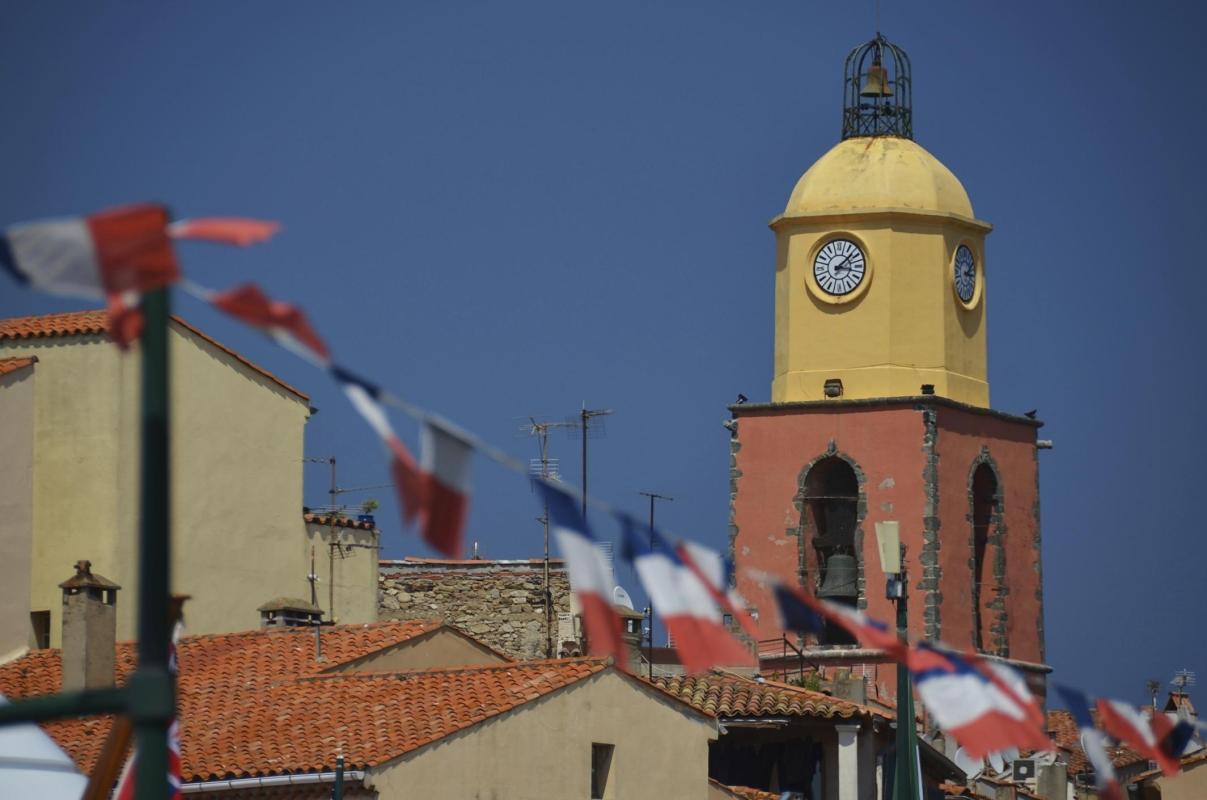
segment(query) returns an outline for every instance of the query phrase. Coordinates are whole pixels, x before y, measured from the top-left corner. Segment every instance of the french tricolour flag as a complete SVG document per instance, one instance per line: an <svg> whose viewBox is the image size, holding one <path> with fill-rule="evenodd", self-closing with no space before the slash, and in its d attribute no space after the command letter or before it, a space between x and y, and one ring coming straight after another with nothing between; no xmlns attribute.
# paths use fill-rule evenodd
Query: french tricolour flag
<svg viewBox="0 0 1207 800"><path fill-rule="evenodd" d="M41 220L9 226L0 237L0 264L21 282L48 293L107 301L110 319L109 334L119 346L126 347L141 331L142 318L136 307L142 293L174 284L180 275L171 239L194 239L238 245L251 244L268 238L278 228L274 223L233 218L188 220L171 224L166 206L147 203L109 209L84 217Z"/></svg>
<svg viewBox="0 0 1207 800"><path fill-rule="evenodd" d="M141 204L107 210L86 217L42 220L14 225L5 230L0 245L0 259L20 280L46 292L95 299L131 291L141 292L171 284L178 279L179 273L168 232L169 218L167 208L157 204Z"/></svg>
<svg viewBox="0 0 1207 800"><path fill-rule="evenodd" d="M461 558L466 515L471 489L470 476L474 449L468 438L443 422L430 419L424 421L421 433L421 452L424 486L423 537L436 549L452 558Z"/></svg>
<svg viewBox="0 0 1207 800"><path fill-rule="evenodd" d="M718 606L726 613L731 615L742 627L743 631L754 641L758 641L758 631L745 600L734 585L734 567L732 561L717 551L694 542L682 540L676 548L676 553L682 562L699 578L704 581Z"/></svg>
<svg viewBox="0 0 1207 800"><path fill-rule="evenodd" d="M1044 732L1041 715L1021 676L1004 673L1011 668L1001 664L982 662L975 664L960 655L937 650L922 642L912 648L927 653L928 668L912 672L919 698L940 727L949 734L974 758L982 758L990 753L1012 747L1049 751L1053 746Z"/></svg>
<svg viewBox="0 0 1207 800"><path fill-rule="evenodd" d="M822 634L826 619L846 629L863 647L882 650L894 661L904 661L906 654L906 645L895 632L887 626L855 609L823 600L775 579L770 579L780 616L782 627L786 630L809 634Z"/></svg>
<svg viewBox="0 0 1207 800"><path fill-rule="evenodd" d="M1180 770L1180 758L1194 731L1193 727L1185 722L1174 723L1163 714L1155 711L1148 714L1127 703L1099 698L1096 702L1103 730L1123 742L1142 755L1158 764L1165 776L1176 776Z"/></svg>
<svg viewBox="0 0 1207 800"><path fill-rule="evenodd" d="M624 533L623 556L632 564L656 612L662 618L686 671L695 674L719 666L750 665L754 657L724 626L716 598L718 594L701 575L687 565L661 535L629 516L621 516Z"/></svg>
<svg viewBox="0 0 1207 800"><path fill-rule="evenodd" d="M611 656L618 667L624 668L627 660L620 618L612 604L612 571L607 558L589 528L574 498L561 489L545 481L535 480L535 484L547 510L550 527L559 550L566 561L572 590L581 608L587 635L589 652L593 655Z"/></svg>
<svg viewBox="0 0 1207 800"><path fill-rule="evenodd" d="M1107 740L1105 734L1096 727L1091 711L1091 701L1086 695L1075 689L1059 685L1054 685L1055 690L1064 701L1078 726L1083 749L1094 770L1095 784L1100 800L1123 800L1122 789L1110 757L1106 750Z"/></svg>
<svg viewBox="0 0 1207 800"><path fill-rule="evenodd" d="M415 520L423 510L425 503L425 480L416 462L396 434L380 402L381 388L336 365L331 367L331 374L340 385L352 405L381 439L388 453L391 474L400 502L406 523Z"/></svg>

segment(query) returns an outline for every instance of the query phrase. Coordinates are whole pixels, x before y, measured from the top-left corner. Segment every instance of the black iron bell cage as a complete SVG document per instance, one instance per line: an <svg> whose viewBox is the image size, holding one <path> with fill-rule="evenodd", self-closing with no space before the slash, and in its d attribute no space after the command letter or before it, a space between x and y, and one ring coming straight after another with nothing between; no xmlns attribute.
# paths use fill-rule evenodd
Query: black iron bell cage
<svg viewBox="0 0 1207 800"><path fill-rule="evenodd" d="M894 136L913 139L912 119L911 72L909 57L903 50L877 33L876 37L851 51L846 60L844 68L844 101L842 139L871 136Z"/></svg>

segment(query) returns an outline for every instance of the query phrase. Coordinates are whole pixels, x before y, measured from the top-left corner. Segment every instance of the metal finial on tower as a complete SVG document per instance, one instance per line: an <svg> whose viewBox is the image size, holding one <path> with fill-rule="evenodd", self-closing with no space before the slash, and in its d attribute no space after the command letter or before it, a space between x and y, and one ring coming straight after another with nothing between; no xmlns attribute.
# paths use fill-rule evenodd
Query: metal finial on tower
<svg viewBox="0 0 1207 800"><path fill-rule="evenodd" d="M867 136L894 136L913 139L910 64L907 53L877 33L876 37L851 51L846 60L844 70L844 101L842 139Z"/></svg>

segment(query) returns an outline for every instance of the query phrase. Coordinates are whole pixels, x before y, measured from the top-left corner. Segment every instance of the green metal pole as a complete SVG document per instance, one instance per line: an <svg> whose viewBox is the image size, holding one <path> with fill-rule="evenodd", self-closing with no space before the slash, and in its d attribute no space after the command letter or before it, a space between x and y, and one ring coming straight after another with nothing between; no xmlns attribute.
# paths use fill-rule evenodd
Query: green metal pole
<svg viewBox="0 0 1207 800"><path fill-rule="evenodd" d="M332 800L343 800L344 790L343 784L344 782L344 758L342 754L337 756L336 767Z"/></svg>
<svg viewBox="0 0 1207 800"><path fill-rule="evenodd" d="M141 475L139 565L139 608L138 627L139 665L130 683L131 712L137 756L136 797L140 800L168 797L168 728L175 709L175 683L169 672L170 514L169 334L170 300L167 288L146 293L143 300L144 329L141 338Z"/></svg>
<svg viewBox="0 0 1207 800"><path fill-rule="evenodd" d="M917 785L917 738L912 690L908 668L903 664L897 664L897 711L896 754L893 789L893 800L920 800L919 789ZM901 593L896 603L898 633L904 638L908 633L908 609L907 605L908 583L903 565L901 576Z"/></svg>

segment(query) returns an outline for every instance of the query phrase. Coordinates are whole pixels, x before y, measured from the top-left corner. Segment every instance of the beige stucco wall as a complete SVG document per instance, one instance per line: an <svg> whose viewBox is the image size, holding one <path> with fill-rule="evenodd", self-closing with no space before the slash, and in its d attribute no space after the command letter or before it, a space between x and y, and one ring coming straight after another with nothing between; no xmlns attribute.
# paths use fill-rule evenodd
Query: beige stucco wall
<svg viewBox="0 0 1207 800"><path fill-rule="evenodd" d="M367 780L379 790L382 800L421 798L429 800L563 800L570 798L585 800L590 797L591 743L607 743L615 745L607 796L620 799L701 800L708 798L708 743L717 736L715 721L697 715L651 689L644 688L611 669L370 771Z"/></svg>
<svg viewBox="0 0 1207 800"><path fill-rule="evenodd" d="M193 596L186 609L187 628L194 634L255 628L258 624L257 606L274 596L306 596L308 565L301 542L303 432L309 403L174 322L171 339L173 589ZM52 611L52 646L59 646L61 621L58 583L70 576L73 562L83 557L93 561L93 571L118 582L118 639L135 637L138 472L139 354L123 354L101 336L77 336L0 342L0 356L38 355L33 482L34 530L29 608Z"/></svg>
<svg viewBox="0 0 1207 800"><path fill-rule="evenodd" d="M305 535L303 541L303 558L308 562L313 547L316 571L320 578L317 604L324 610L324 618L344 625L377 621L378 589L379 531L308 523L304 523ZM333 540L339 544L338 549L330 547Z"/></svg>
<svg viewBox="0 0 1207 800"><path fill-rule="evenodd" d="M1158 797L1162 800L1202 800L1207 797L1207 761L1200 761L1186 768L1178 775L1172 778L1161 776L1154 778L1144 787L1142 796L1146 799L1150 797ZM1157 787L1156 793L1149 787Z"/></svg>
<svg viewBox="0 0 1207 800"><path fill-rule="evenodd" d="M430 633L333 670L337 672L382 672L443 667L504 663L507 659L470 639L447 628L440 628Z"/></svg>
<svg viewBox="0 0 1207 800"><path fill-rule="evenodd" d="M33 514L33 477L36 365L0 377L0 610L0 661L6 660L32 644L29 599Z"/></svg>

